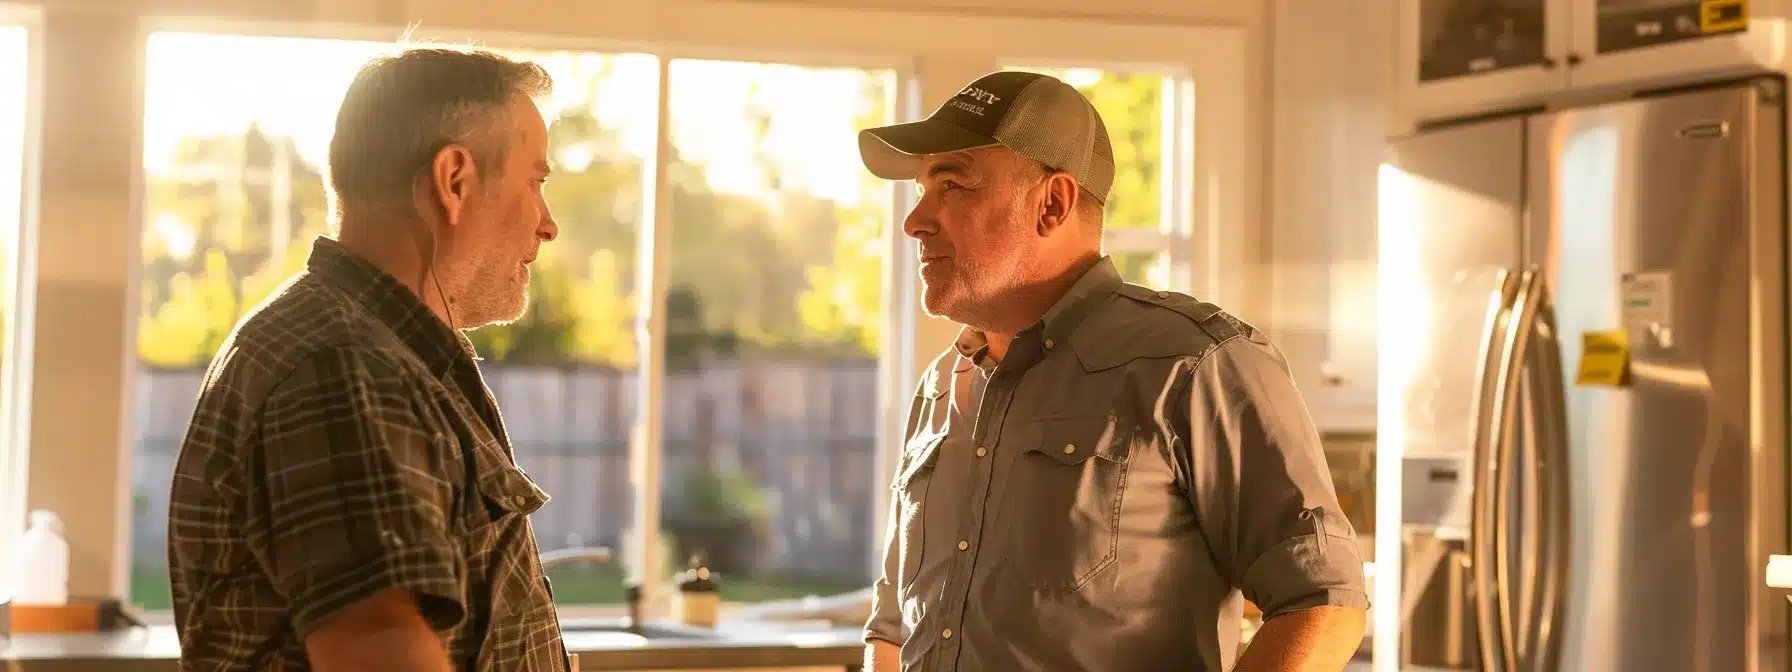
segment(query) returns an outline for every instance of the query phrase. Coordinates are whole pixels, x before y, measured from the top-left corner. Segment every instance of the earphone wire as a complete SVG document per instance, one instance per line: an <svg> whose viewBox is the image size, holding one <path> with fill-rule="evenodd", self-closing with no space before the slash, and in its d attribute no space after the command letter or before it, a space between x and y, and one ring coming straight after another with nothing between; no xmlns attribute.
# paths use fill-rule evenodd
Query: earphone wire
<svg viewBox="0 0 1792 672"><path fill-rule="evenodd" d="M452 304L447 298L436 269L438 260L439 242L438 232L424 213L425 209L420 206L416 208L420 222L428 238L428 251L423 262L422 277L419 281L419 299L426 286L433 287L442 306L446 323L450 331L456 336L457 346L465 348L460 343L461 337L454 318ZM428 173L422 172L413 177L413 194L417 193L415 180L424 178Z"/></svg>

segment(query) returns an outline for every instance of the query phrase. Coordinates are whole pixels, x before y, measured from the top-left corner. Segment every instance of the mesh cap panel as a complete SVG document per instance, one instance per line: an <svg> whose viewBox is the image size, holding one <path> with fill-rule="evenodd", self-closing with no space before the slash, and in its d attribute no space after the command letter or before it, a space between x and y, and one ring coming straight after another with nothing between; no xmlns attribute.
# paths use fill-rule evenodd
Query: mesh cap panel
<svg viewBox="0 0 1792 672"><path fill-rule="evenodd" d="M1042 77L1022 90L996 129L995 139L1015 152L1073 176L1084 189L1104 204L1113 184L1115 166L1108 133L1098 113L1079 91L1055 78Z"/></svg>
<svg viewBox="0 0 1792 672"><path fill-rule="evenodd" d="M864 130L859 137L861 154L868 171L886 179L913 179L923 155L947 153L1000 144L1026 157L1071 175L1094 199L1105 204L1113 184L1115 168L1110 138L1098 112L1079 91L1058 79L1037 73L1004 71L983 76L946 101L925 120Z"/></svg>

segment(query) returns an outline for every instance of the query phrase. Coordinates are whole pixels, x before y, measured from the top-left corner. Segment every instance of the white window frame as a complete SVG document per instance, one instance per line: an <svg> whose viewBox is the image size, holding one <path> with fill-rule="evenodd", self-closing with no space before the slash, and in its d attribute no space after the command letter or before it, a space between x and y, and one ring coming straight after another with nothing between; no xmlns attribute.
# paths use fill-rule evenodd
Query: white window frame
<svg viewBox="0 0 1792 672"><path fill-rule="evenodd" d="M1089 68L1120 74L1143 74L1156 72L1161 75L1160 122L1159 222L1155 229L1105 227L1102 238L1104 254L1161 253L1166 255L1171 281L1167 289L1188 293L1196 285L1211 289L1217 285L1217 279L1196 278L1192 256L1196 253L1195 239L1194 190L1186 187L1195 178L1195 136L1197 110L1194 96L1195 80L1184 68L1156 63L1113 63L1062 60L1020 61L1004 58L1004 66L1051 68Z"/></svg>
<svg viewBox="0 0 1792 672"><path fill-rule="evenodd" d="M14 262L10 278L0 277L0 291L6 291L9 309L3 368L9 374L0 379L0 601L10 596L14 543L23 530L27 508L26 491L29 460L30 398L34 327L32 319L35 295L36 206L39 183L36 168L41 132L41 86L43 43L39 11L31 7L0 4L0 26L24 28L26 36L24 115L18 206L19 227L15 238L0 243L15 245Z"/></svg>
<svg viewBox="0 0 1792 672"><path fill-rule="evenodd" d="M1178 230L1116 235L1114 244L1170 251L1189 271L1192 290L1222 303L1250 291L1248 280L1221 282L1219 278L1247 278L1256 250L1247 234L1258 220L1263 125L1249 121L1262 104L1252 82L1259 62L1242 27L1162 23L1125 24L1000 14L769 5L711 0L660 0L590 12L566 12L524 3L449 3L431 8L417 37L473 38L497 48L646 52L661 58L661 157L666 140L664 72L674 58L750 60L815 65L894 68L900 80L897 111L915 119L976 76L1014 62L1087 66L1155 64L1187 74L1174 88L1175 111L1187 121L1166 137L1178 159L1165 172L1163 217ZM37 360L54 362L125 355L125 363L78 369L79 383L29 386L39 409L85 409L81 437L113 435L120 440L33 444L63 455L56 462L118 465L96 485L93 474L35 472L30 491L33 505L67 504L75 497L100 499L68 516L77 563L106 570L74 573L72 590L84 594L128 595L131 450L134 421L136 272L141 245L140 216L99 225L128 260L129 270L96 276L112 299L77 310L128 310L121 329L101 353L39 338ZM102 63L100 68L132 68L141 83L141 48L150 32L175 31L390 40L403 31L377 3L319 3L297 24L279 0L252 0L234 8L233 20L184 17L181 0L143 0L130 9L104 12L48 7L49 17L66 25L92 20L116 22L118 11L135 11L137 59ZM913 247L899 231L913 194L909 184L897 183L886 268L886 344L880 357L879 483L888 482L918 369L941 350L956 329L921 314L915 302L917 279ZM630 448L632 478L643 496L635 502L636 529L645 539L658 535L659 391L663 383L663 314L666 245L658 245L643 266L641 362L637 432ZM52 137L71 133L132 141L80 162L114 170L127 165L137 178L129 190L114 186L81 195L136 214L141 208L141 90L82 94L135 105L138 123L134 129L59 128L70 120L48 119ZM651 238L663 241L670 227L662 169L655 169ZM78 249L45 249L45 277L73 275ZM45 286L36 293L39 304L82 297L96 290ZM45 184L46 193L62 193L56 218L72 219L68 184ZM67 417L38 417L33 439L63 439L46 422L71 423ZM630 567L657 567L657 544L643 543ZM75 57L81 45L50 48L47 58ZM887 488L875 488L875 511L887 506ZM660 586L645 584L651 601ZM65 333L71 315L58 315ZM54 243L73 248L65 235Z"/></svg>

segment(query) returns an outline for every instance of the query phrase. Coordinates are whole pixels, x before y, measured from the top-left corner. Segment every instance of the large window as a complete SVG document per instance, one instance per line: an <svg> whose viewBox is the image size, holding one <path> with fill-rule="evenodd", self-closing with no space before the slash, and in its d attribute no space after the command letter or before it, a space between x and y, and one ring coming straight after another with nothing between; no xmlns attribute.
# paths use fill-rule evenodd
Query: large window
<svg viewBox="0 0 1792 672"><path fill-rule="evenodd" d="M20 342L19 277L27 239L24 226L24 182L26 127L30 100L28 30L20 25L0 25L0 522L0 577L11 577L11 544L24 518L23 456L16 410L22 381L17 363L24 360ZM12 587L0 579L0 601L11 595Z"/></svg>
<svg viewBox="0 0 1792 672"><path fill-rule="evenodd" d="M1104 210L1104 248L1127 281L1186 292L1192 279L1186 270L1191 247L1191 222L1173 202L1166 203L1166 196L1174 197L1181 191L1172 187L1177 173L1178 145L1172 141L1185 133L1177 92L1181 79L1164 73L1141 70L1109 70L1079 67L1047 67L1027 65L1007 68L1054 75L1082 92L1099 112L1110 136L1116 163L1115 181Z"/></svg>
<svg viewBox="0 0 1792 672"><path fill-rule="evenodd" d="M204 367L237 319L304 264L312 239L332 231L325 194L327 151L337 105L356 71L369 58L396 49L389 43L156 32L148 40L144 138L146 187L138 341L131 600L149 611L168 608L165 545L168 483ZM556 173L545 192L563 232L537 259L529 313L517 323L472 332L490 385L501 403L519 461L554 498L534 519L543 550L619 543L632 513L628 482L628 436L634 413L634 251L647 197L642 186L656 142L658 60L641 54L512 53L542 63L556 79L556 94L544 105ZM556 580L557 591L574 601L618 600L621 588L612 572L579 571Z"/></svg>
<svg viewBox="0 0 1792 672"><path fill-rule="evenodd" d="M661 566L638 574L663 578L700 553L721 576L724 598L735 601L798 597L862 587L871 563L879 424L877 359L883 318L884 260L894 186L871 179L857 164L856 129L893 119L895 75L888 71L676 59L668 67L668 148L664 173L666 245L663 385L659 388L659 533L650 541ZM336 105L361 62L398 48L387 43L156 32L148 41L145 131L146 190L138 357L132 601L151 611L168 608L165 547L167 483L205 365L241 314L303 265L312 238L330 233L324 172ZM556 171L545 192L563 233L536 261L529 314L516 324L471 332L520 463L553 498L533 520L543 551L587 546L613 549L614 562L560 566L550 571L563 604L615 604L642 546L633 524L638 496L631 482L631 440L638 417L637 309L647 288L637 286L654 199L661 63L652 55L512 51L549 67L557 89L545 110Z"/></svg>
<svg viewBox="0 0 1792 672"><path fill-rule="evenodd" d="M892 122L894 106L894 72L675 59L669 67L670 252L667 272L661 523L671 570L699 555L720 575L723 597L735 601L827 594L868 586L874 540L879 419L878 354L883 338L883 289L895 185L870 176L859 163L856 130Z"/></svg>

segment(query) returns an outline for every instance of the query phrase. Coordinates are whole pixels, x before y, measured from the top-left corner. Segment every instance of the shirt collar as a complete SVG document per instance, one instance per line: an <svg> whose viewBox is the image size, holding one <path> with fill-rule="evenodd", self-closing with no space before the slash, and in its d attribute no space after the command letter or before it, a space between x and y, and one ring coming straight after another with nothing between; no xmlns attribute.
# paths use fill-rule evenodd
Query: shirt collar
<svg viewBox="0 0 1792 672"><path fill-rule="evenodd" d="M1078 278L1068 291L1033 325L1022 331L1021 337L1030 332L1037 331L1053 344L1067 342L1078 326L1085 320L1095 307L1118 289L1124 282L1111 258L1104 255ZM954 345L958 353L985 370L993 369L997 364L988 355L987 336L980 330L965 325L961 330Z"/></svg>
<svg viewBox="0 0 1792 672"><path fill-rule="evenodd" d="M460 331L449 328L414 292L395 277L350 251L338 241L323 236L314 240L307 262L307 270L356 299L415 352L430 369L447 375L459 356L478 359L471 343Z"/></svg>

